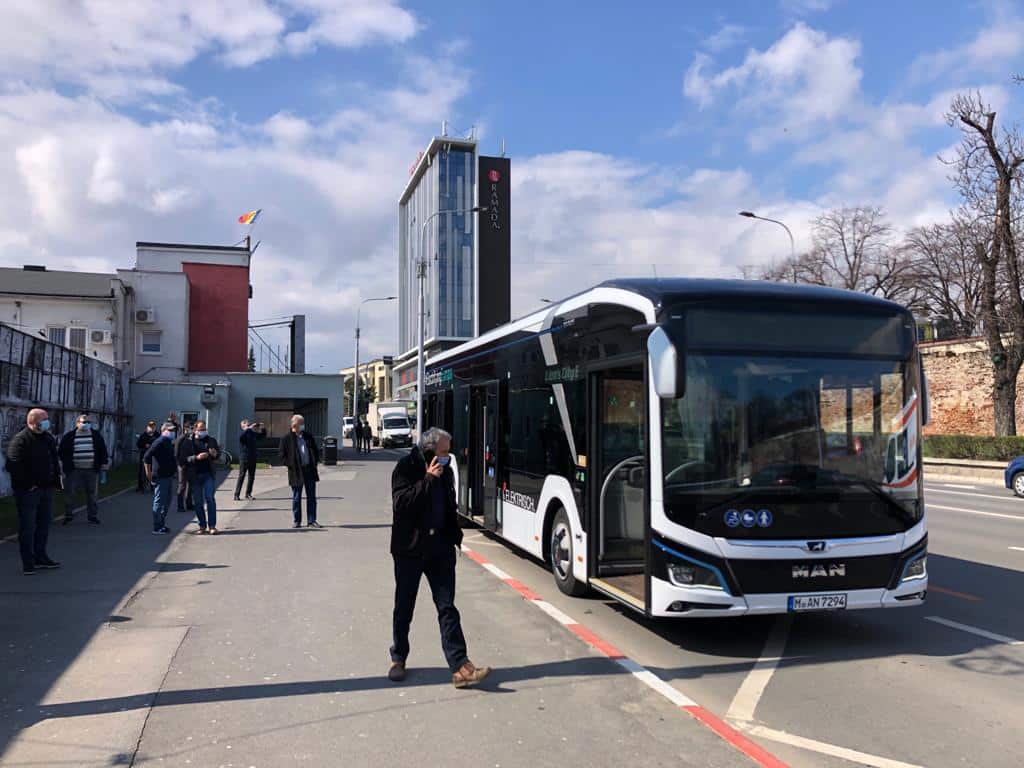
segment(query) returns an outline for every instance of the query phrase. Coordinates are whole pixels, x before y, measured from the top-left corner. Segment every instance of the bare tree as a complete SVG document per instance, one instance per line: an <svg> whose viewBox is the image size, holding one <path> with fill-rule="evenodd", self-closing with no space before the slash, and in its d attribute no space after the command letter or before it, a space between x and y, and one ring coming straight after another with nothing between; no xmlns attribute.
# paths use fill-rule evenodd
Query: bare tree
<svg viewBox="0 0 1024 768"><path fill-rule="evenodd" d="M921 295L921 304L925 314L933 319L941 319L951 324L956 335L972 335L980 330L982 278L976 249L979 245L987 250L987 239L982 231L964 216L958 215L947 222L913 229L907 233L901 246L902 253L910 262L913 279Z"/></svg>
<svg viewBox="0 0 1024 768"><path fill-rule="evenodd" d="M980 306L985 336L993 364L993 400L996 435L1016 435L1016 384L1021 365L1024 360L1024 299L1021 267L1015 234L1015 197L1019 197L1024 150L1019 133L1015 130L999 130L996 126L996 113L978 94L959 94L952 102L946 117L948 125L961 129L961 139L954 158L947 161L955 169L952 178L965 201L965 209L973 222L988 234L987 247L976 242L975 251L981 270Z"/></svg>

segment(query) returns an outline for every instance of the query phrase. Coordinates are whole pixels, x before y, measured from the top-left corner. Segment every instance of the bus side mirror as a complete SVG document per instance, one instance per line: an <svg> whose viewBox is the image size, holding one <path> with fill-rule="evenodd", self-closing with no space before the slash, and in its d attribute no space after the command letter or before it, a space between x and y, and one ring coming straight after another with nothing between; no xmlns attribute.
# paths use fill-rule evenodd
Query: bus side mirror
<svg viewBox="0 0 1024 768"><path fill-rule="evenodd" d="M664 328L659 326L650 333L647 341L650 376L656 393L661 399L676 399L683 396L685 387L685 374L682 356Z"/></svg>

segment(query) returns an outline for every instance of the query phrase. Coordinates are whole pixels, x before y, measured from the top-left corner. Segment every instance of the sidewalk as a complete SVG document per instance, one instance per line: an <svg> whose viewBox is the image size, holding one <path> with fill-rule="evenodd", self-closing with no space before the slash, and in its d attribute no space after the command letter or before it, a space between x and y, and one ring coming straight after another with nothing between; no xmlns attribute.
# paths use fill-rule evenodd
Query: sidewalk
<svg viewBox="0 0 1024 768"><path fill-rule="evenodd" d="M549 766L573 762L592 765L741 766L744 759L711 733L583 643L465 557L458 563L458 600L473 660L497 668L480 690L455 691L441 656L435 614L424 582L413 628L409 679L399 686L386 681L393 581L387 547L390 522L389 481L393 455L357 456L346 450L344 465L321 468L319 521L327 528L291 530L290 495L282 469L267 470L258 475L255 502L230 502L230 476L218 494L221 536L151 537L145 500L129 494L104 504L102 529L80 525L54 529L52 555L66 564L61 571L22 578L14 545L0 545L2 632L4 676L0 682L0 765L377 766ZM171 512L170 520L178 534L187 516Z"/></svg>

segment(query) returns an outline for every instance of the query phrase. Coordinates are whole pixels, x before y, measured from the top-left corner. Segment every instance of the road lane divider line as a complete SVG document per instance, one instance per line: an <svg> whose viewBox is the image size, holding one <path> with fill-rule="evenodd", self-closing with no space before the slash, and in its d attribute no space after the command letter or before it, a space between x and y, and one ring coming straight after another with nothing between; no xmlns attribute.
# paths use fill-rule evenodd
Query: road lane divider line
<svg viewBox="0 0 1024 768"><path fill-rule="evenodd" d="M493 564L488 562L481 564L484 568L503 581L512 577Z"/></svg>
<svg viewBox="0 0 1024 768"><path fill-rule="evenodd" d="M1007 547L1011 550L1024 552L1024 547L1011 546Z"/></svg>
<svg viewBox="0 0 1024 768"><path fill-rule="evenodd" d="M942 490L942 488L953 488L971 490L976 490L976 486L972 485L967 485L947 483L940 483L941 488L935 488L935 490Z"/></svg>
<svg viewBox="0 0 1024 768"><path fill-rule="evenodd" d="M1021 640L992 632L979 628L935 616L926 616L925 619L945 626L992 640L1004 644L1015 646L1024 646L1024 640Z"/></svg>
<svg viewBox="0 0 1024 768"><path fill-rule="evenodd" d="M759 658L745 678L736 693L726 714L726 720L752 721L758 704L777 667L783 656L792 621L792 614L787 614L776 618Z"/></svg>
<svg viewBox="0 0 1024 768"><path fill-rule="evenodd" d="M974 492L958 491L948 490L941 488L932 488L930 492L979 498L986 498L995 499L1003 501L1012 501L1015 497L1009 492L1005 495L990 494ZM929 492L926 487L925 496Z"/></svg>
<svg viewBox="0 0 1024 768"><path fill-rule="evenodd" d="M979 602L983 600L982 598L973 595L952 590L929 583L928 588L928 592L935 592L974 602Z"/></svg>
<svg viewBox="0 0 1024 768"><path fill-rule="evenodd" d="M1024 522L1024 515L1016 515L1001 513L988 512L957 507L953 507L942 505L934 504L926 502L925 505L926 509L931 508L947 510L976 515L1008 519Z"/></svg>
<svg viewBox="0 0 1024 768"><path fill-rule="evenodd" d="M854 750L810 739L759 725L738 726L752 735L829 756L839 758L874 768L925 768L922 766L873 755Z"/></svg>
<svg viewBox="0 0 1024 768"><path fill-rule="evenodd" d="M551 604L543 600L525 585L511 577L503 578L499 577L501 581L519 593L522 597L559 623L594 650L619 666L633 677L708 728L735 749L763 768L790 768L783 762L739 731L698 704L681 691L659 677L642 665L627 656L619 649ZM503 571L490 563L484 556L463 545L462 553L493 575L505 575Z"/></svg>

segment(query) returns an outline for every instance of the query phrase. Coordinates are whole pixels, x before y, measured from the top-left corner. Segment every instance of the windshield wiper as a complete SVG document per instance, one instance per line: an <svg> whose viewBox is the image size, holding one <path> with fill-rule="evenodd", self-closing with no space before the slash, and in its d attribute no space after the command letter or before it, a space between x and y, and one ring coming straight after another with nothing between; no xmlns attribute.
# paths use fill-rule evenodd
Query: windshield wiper
<svg viewBox="0 0 1024 768"><path fill-rule="evenodd" d="M883 500L889 509L897 511L900 517L904 522L911 523L915 522L915 519L911 513L879 484L874 481L852 475L840 474L839 477L848 485L859 485L867 489L875 496Z"/></svg>

